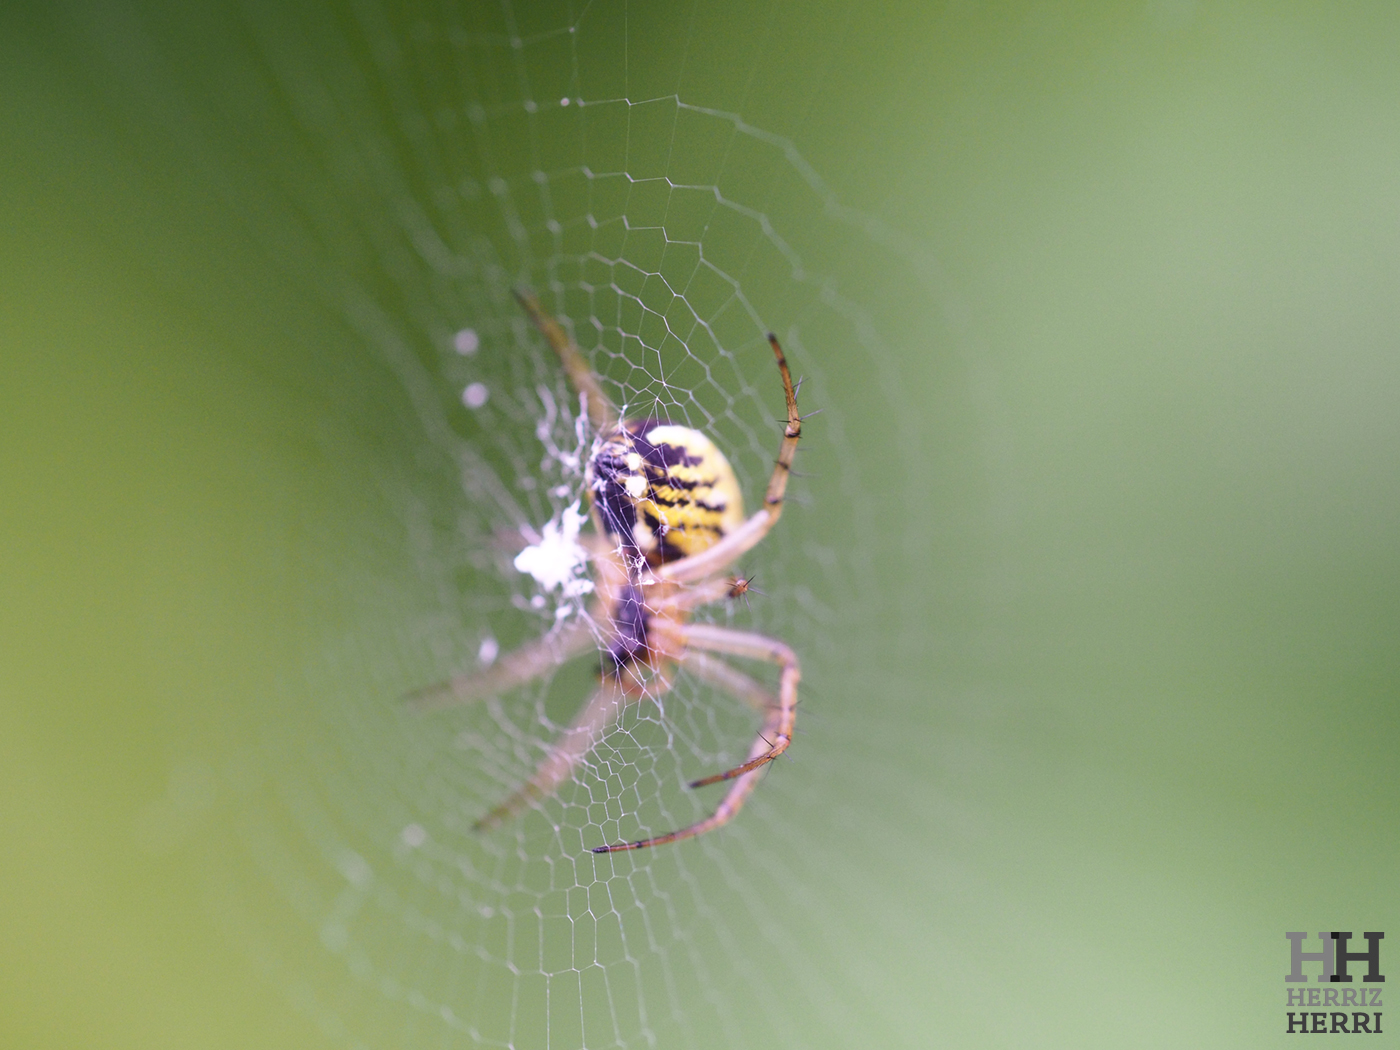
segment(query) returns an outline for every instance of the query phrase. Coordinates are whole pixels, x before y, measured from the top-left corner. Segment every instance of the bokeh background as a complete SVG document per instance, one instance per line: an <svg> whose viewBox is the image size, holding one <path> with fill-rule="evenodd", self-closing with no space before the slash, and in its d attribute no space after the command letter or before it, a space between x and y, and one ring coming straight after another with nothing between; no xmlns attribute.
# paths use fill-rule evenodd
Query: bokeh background
<svg viewBox="0 0 1400 1050"><path fill-rule="evenodd" d="M1284 1039L1285 930L1398 930L1400 607L1400 14L1389 4L1190 3L528 5L165 3L4 4L0 30L0 1011L0 1042L13 1047L624 1046L1274 1046ZM480 542L507 521L479 486L511 475L534 436L524 409L481 424L457 399L475 367L503 406L549 370L506 295L518 280L553 289L569 314L574 247L535 237L548 218L509 212L532 173L584 167L707 185L732 203L696 236L759 318L792 342L812 419L797 503L756 563L767 597L751 615L804 652L803 735L732 830L612 869L570 864L536 887L528 830L452 846L449 814L469 820L491 796L443 727L403 718L393 700L474 654L484 618L530 633ZM769 437L753 411L775 406L757 323L719 338L750 493ZM572 917L613 914L640 939L600 970L582 965L577 930L548 922L553 890ZM461 888L536 900L536 926L464 921ZM607 205L601 177L581 197L551 173L559 213L649 214L644 193ZM611 279L648 262L642 239L610 247ZM480 365L451 352L456 325L481 331ZM453 868L452 848L496 859L493 870ZM411 827L449 844L428 861Z"/></svg>

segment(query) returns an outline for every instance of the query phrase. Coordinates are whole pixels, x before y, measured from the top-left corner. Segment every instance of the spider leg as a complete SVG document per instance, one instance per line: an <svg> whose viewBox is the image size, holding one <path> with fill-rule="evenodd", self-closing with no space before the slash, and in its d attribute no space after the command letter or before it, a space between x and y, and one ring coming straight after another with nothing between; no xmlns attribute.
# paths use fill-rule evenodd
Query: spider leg
<svg viewBox="0 0 1400 1050"><path fill-rule="evenodd" d="M591 649L596 645L591 626L583 620L575 620L502 656L489 667L477 672L461 674L441 683L408 693L403 703L410 709L421 712L480 701L500 694L543 675Z"/></svg>
<svg viewBox="0 0 1400 1050"><path fill-rule="evenodd" d="M628 700L627 691L617 678L608 678L596 689L580 713L551 749L528 781L503 801L474 823L474 830L489 830L513 816L528 804L549 797L572 773L575 767L592 749L608 726L615 721Z"/></svg>
<svg viewBox="0 0 1400 1050"><path fill-rule="evenodd" d="M736 816L762 776L762 768L752 770L738 777L712 814L703 820L683 829L640 841L595 847L590 851L596 854L618 852L659 846L695 837L716 829L726 824ZM761 738L755 745L753 750L760 751L768 749L766 744Z"/></svg>
<svg viewBox="0 0 1400 1050"><path fill-rule="evenodd" d="M773 733L761 733L748 761L727 771L692 783L691 787L699 787L738 777L781 755L790 744L795 723L800 668L795 653L784 643L766 636L712 625L694 624L684 628L684 639L689 648L772 662L781 666L778 700L772 720L774 724Z"/></svg>
<svg viewBox="0 0 1400 1050"><path fill-rule="evenodd" d="M742 764L722 773L693 782L690 787L699 787L730 780L735 782L710 816L686 828L631 843L620 843L592 848L595 854L654 847L694 837L722 826L732 820L756 785L764 765L781 755L790 744L795 722L800 670L796 656L785 643L761 635L708 625L690 625L681 629L688 651L679 659L699 672L699 676L714 675L711 682L748 680L741 698L747 699L757 691L769 703L772 697L749 677L726 666L726 674L713 671L720 661L706 659L697 667L694 662L699 650L773 662L782 667L777 703L768 708L768 718L750 748L748 759Z"/></svg>
<svg viewBox="0 0 1400 1050"><path fill-rule="evenodd" d="M713 545L698 553L662 566L655 572L659 579L680 583L695 582L723 570L760 542L782 514L786 487L801 434L802 417L798 413L796 396L787 362L776 336L770 333L767 337L776 358L783 382L787 414L787 420L777 459L765 494L764 507Z"/></svg>
<svg viewBox="0 0 1400 1050"><path fill-rule="evenodd" d="M730 597L732 586L731 580L725 576L701 582L650 601L649 606L654 615L667 616L684 615L698 607L720 601Z"/></svg>
<svg viewBox="0 0 1400 1050"><path fill-rule="evenodd" d="M516 289L514 295L521 306L555 351L568 378L576 391L584 396L589 420L598 432L606 434L616 430L619 424L619 413L602 389L590 366L577 346L555 319L544 311L535 295L528 290Z"/></svg>
<svg viewBox="0 0 1400 1050"><path fill-rule="evenodd" d="M767 716L778 707L778 701L773 692L751 677L721 660L697 650L686 652L683 660L684 666L703 682L723 692L741 699L756 712Z"/></svg>

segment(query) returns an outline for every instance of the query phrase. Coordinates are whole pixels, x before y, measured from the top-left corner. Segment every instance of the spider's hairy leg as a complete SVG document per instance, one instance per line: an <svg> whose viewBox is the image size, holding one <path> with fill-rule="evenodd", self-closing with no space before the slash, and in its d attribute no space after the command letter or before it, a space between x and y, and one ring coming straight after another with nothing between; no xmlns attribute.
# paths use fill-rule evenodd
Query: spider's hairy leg
<svg viewBox="0 0 1400 1050"><path fill-rule="evenodd" d="M744 597L747 601L747 594L765 594L751 585L756 576L725 576L708 579L696 584L682 588L667 596L654 600L650 606L656 613L667 616L689 613L698 607L716 602Z"/></svg>
<svg viewBox="0 0 1400 1050"><path fill-rule="evenodd" d="M514 289L514 295L521 306L555 351L570 382L576 391L584 396L590 421L598 432L606 434L616 430L620 421L618 410L603 391L596 377L581 351L556 320L544 310L535 295L526 289Z"/></svg>
<svg viewBox="0 0 1400 1050"><path fill-rule="evenodd" d="M767 338L775 355L783 382L787 420L779 453L765 496L765 507L770 513L770 526L776 522L782 511L787 483L801 434L802 418L798 411L795 391L787 361L775 334L769 333Z"/></svg>
<svg viewBox="0 0 1400 1050"><path fill-rule="evenodd" d="M583 620L574 620L502 656L489 667L477 672L461 674L441 683L409 693L403 701L408 708L421 712L485 700L540 677L592 649L595 643L591 626Z"/></svg>
<svg viewBox="0 0 1400 1050"><path fill-rule="evenodd" d="M685 654L682 661L685 668L706 684L741 700L756 712L766 716L771 715L778 707L778 701L773 692L750 676L740 671L721 660L698 650L692 650Z"/></svg>
<svg viewBox="0 0 1400 1050"><path fill-rule="evenodd" d="M659 579L678 583L697 582L722 571L759 543L780 517L784 505L786 488L801 435L802 418L798 411L795 392L788 364L776 336L770 333L767 338L776 358L783 384L787 416L784 434L765 495L764 507L713 545L698 553L662 566L656 571Z"/></svg>
<svg viewBox="0 0 1400 1050"><path fill-rule="evenodd" d="M595 847L590 851L596 854L626 851L654 847L693 838L724 826L737 815L763 775L762 768L756 768L738 777L712 814L703 820L683 829L640 841ZM754 751L767 748L761 739L754 746Z"/></svg>
<svg viewBox="0 0 1400 1050"><path fill-rule="evenodd" d="M730 597L733 588L732 581L727 577L719 577L678 589L668 590L660 597L651 599L648 604L653 614L668 618L674 618L678 615L682 618L698 607L720 601Z"/></svg>
<svg viewBox="0 0 1400 1050"><path fill-rule="evenodd" d="M750 750L750 758L759 760L757 766L734 778L733 784L710 816L688 827L647 839L629 843L621 843L593 848L592 853L607 853L655 847L695 837L720 828L736 816L761 779L767 759L762 757L770 750L767 741L777 734L781 716L775 707Z"/></svg>
<svg viewBox="0 0 1400 1050"><path fill-rule="evenodd" d="M498 805L474 823L474 830L488 830L509 819L530 803L547 798L571 775L574 768L592 749L609 725L617 719L628 700L625 688L617 678L610 677L600 684L577 717L555 744L528 781Z"/></svg>
<svg viewBox="0 0 1400 1050"><path fill-rule="evenodd" d="M742 764L722 773L693 782L691 788L733 779L733 785L710 816L686 828L639 841L594 847L592 853L604 853L653 847L691 838L723 826L737 815L762 773L762 767L782 754L790 744L795 723L800 668L795 654L785 643L760 635L707 625L689 625L681 629L689 650L679 659L683 666L691 666L702 677L709 676L713 684L726 686L748 680L738 695L745 700L762 695L766 704L771 703L771 695L753 680L716 660L696 663L696 649L777 663L782 667L777 701L768 708L768 718L750 748L748 759ZM717 672L715 667L725 667L725 672Z"/></svg>
<svg viewBox="0 0 1400 1050"><path fill-rule="evenodd" d="M777 705L774 712L772 733L761 733L747 762L726 771L694 782L691 787L699 787L738 777L780 756L790 744L795 723L800 669L796 655L785 643L763 635L710 625L688 625L684 631L687 647L775 663L781 667ZM766 742L766 748L758 747Z"/></svg>

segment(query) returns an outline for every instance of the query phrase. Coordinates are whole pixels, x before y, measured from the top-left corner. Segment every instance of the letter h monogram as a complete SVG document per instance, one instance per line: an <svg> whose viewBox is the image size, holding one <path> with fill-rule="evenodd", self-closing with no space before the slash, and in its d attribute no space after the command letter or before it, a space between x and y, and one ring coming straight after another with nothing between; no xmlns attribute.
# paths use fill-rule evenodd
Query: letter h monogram
<svg viewBox="0 0 1400 1050"><path fill-rule="evenodd" d="M1301 945L1308 935L1303 932L1289 932L1284 935L1291 941L1291 972L1285 978L1286 983L1306 982L1307 978L1302 972L1302 962L1307 961L1320 961L1323 965L1323 973L1317 978L1318 982L1335 981L1334 940L1328 932L1319 932L1318 936L1322 943L1322 950L1318 952L1304 952ZM1358 955L1356 959L1367 957Z"/></svg>
<svg viewBox="0 0 1400 1050"><path fill-rule="evenodd" d="M1336 946L1335 955L1336 971L1331 977L1332 982L1352 982L1353 978L1347 972L1348 961L1368 961L1368 972L1362 981L1368 983L1385 982L1385 977L1379 972L1379 961L1380 941L1385 935L1381 932L1365 932L1364 937L1368 940L1369 948L1364 952L1348 952L1347 947L1348 940L1353 936L1351 932L1334 932L1330 935ZM1299 958L1295 941L1294 958ZM1297 971L1299 965L1295 961L1293 970Z"/></svg>

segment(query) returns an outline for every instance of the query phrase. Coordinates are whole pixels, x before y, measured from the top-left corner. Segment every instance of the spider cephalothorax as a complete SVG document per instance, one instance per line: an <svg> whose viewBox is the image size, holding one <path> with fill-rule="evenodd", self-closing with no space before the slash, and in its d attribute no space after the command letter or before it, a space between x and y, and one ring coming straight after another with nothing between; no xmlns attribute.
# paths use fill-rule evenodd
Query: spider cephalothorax
<svg viewBox="0 0 1400 1050"><path fill-rule="evenodd" d="M669 690L675 667L683 665L701 680L747 701L765 720L744 764L692 783L693 788L723 781L735 781L712 815L686 828L642 840L595 847L599 853L653 846L693 837L732 820L754 787L761 767L783 753L791 743L800 674L796 655L781 641L733 629L689 622L694 608L745 592L723 571L764 538L778 518L802 426L789 369L776 337L768 335L782 377L787 413L783 439L761 510L745 519L739 481L724 454L701 431L656 419L622 420L575 344L530 294L518 292L520 302L555 351L600 438L587 466L586 481L596 533L590 545L596 597L588 620L604 628L602 679L590 700L540 764L531 779L477 822L477 828L490 828L558 789L628 703L657 699ZM549 672L595 643L590 623L575 620L505 656L485 671L461 676L414 695L410 702L420 710L484 699ZM777 663L781 675L777 693L710 653Z"/></svg>

